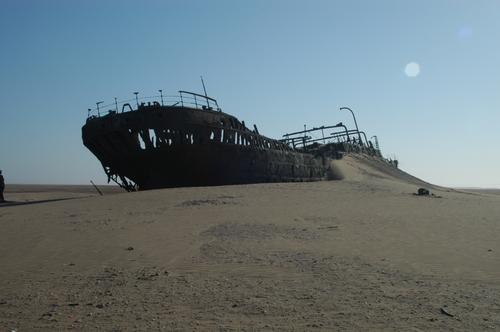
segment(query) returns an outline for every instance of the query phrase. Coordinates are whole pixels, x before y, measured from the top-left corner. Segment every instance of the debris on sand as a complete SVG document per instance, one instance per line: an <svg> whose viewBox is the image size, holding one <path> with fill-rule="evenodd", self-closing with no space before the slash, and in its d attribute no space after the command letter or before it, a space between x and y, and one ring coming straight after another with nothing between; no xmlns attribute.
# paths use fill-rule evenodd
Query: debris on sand
<svg viewBox="0 0 500 332"><path fill-rule="evenodd" d="M437 198L442 198L442 196L435 195L434 193L431 193L429 189L423 188L419 188L417 191L417 193L412 194L416 196L421 196Z"/></svg>
<svg viewBox="0 0 500 332"><path fill-rule="evenodd" d="M419 188L417 192L417 195L420 196L430 196L431 194L429 190L425 188Z"/></svg>
<svg viewBox="0 0 500 332"><path fill-rule="evenodd" d="M455 315L451 313L450 313L448 309L444 307L441 307L440 310L441 313L445 315L450 317L454 317Z"/></svg>

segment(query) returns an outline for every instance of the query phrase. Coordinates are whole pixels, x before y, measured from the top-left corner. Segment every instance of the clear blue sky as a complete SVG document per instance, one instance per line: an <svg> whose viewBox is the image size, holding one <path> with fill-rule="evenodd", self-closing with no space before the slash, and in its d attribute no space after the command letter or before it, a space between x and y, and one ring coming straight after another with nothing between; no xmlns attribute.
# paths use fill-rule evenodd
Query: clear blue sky
<svg viewBox="0 0 500 332"><path fill-rule="evenodd" d="M96 101L131 98L133 90L151 96L160 88L170 94L180 89L201 91L199 76L205 76L208 93L218 99L223 109L249 124L257 123L261 133L276 138L288 131L342 121L352 126L351 114L338 111L340 106L349 106L357 112L359 126L370 135L378 135L383 153L398 156L402 169L426 180L442 185L500 187L500 152L498 148L500 131L500 1L470 0L294 1L290 0L228 1L45 1L2 0L0 12L0 165L9 183L87 183L90 179L103 184L106 179L98 161L81 143L81 127L85 121L87 108L92 107ZM420 64L420 74L414 77L405 76L405 67L410 61Z"/></svg>

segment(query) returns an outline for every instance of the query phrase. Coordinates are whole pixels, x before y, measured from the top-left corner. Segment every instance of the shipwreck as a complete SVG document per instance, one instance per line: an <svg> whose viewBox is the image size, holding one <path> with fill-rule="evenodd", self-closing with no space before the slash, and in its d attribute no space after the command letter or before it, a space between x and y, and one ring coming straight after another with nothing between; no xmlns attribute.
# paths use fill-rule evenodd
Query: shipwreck
<svg viewBox="0 0 500 332"><path fill-rule="evenodd" d="M180 91L174 96L164 96L160 89L160 96L139 99L136 92L133 100L101 106L102 102L97 103L95 109L89 109L86 122L82 128L83 143L100 161L109 181L113 181L126 190L131 191L173 187L225 185L269 182L318 181L327 179L331 160L351 151L362 151L372 154L380 154L379 148L366 138L365 134L357 129L351 130L341 123L335 125L312 128L286 134L280 139L273 139L260 134L256 126L250 129L234 116L222 111L216 99L209 96L187 91ZM321 133L321 138L315 138L313 133Z"/></svg>

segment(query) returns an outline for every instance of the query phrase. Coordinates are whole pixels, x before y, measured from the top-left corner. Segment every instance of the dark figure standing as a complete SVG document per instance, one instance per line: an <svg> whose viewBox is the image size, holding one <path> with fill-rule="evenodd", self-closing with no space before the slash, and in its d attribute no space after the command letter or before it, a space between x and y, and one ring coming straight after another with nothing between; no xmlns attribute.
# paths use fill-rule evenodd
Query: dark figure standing
<svg viewBox="0 0 500 332"><path fill-rule="evenodd" d="M5 188L5 184L3 174L2 176L2 172L0 169L0 202L5 202L3 194Z"/></svg>

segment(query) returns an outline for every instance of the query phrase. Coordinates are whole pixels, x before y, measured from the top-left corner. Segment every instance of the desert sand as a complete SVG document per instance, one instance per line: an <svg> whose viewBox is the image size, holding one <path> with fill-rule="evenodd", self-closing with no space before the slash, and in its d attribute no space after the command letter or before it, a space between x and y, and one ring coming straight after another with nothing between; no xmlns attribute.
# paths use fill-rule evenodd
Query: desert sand
<svg viewBox="0 0 500 332"><path fill-rule="evenodd" d="M92 187L9 186L5 198L22 204L3 204L0 208L0 331L102 330L106 331L193 330L283 330L292 331L329 330L459 331L500 330L500 196L494 192L467 192L433 186L379 161L366 157L352 155L334 163L334 173L343 180L308 183L282 183L170 189L128 193L107 186L104 196L98 196ZM423 197L412 194L420 187L428 187L435 196Z"/></svg>

